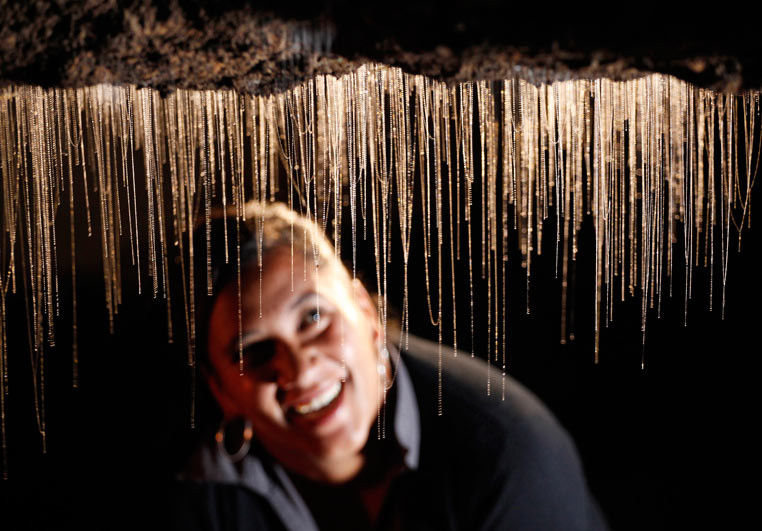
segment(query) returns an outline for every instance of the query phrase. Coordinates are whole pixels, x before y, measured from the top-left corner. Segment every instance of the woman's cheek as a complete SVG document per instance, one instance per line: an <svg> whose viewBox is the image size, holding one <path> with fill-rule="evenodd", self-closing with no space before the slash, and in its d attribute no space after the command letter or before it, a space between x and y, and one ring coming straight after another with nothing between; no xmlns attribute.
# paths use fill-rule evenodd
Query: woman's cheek
<svg viewBox="0 0 762 531"><path fill-rule="evenodd" d="M283 413L277 400L277 385L273 384L253 384L247 398L253 411L253 415L258 419L263 420L269 423L281 423L283 417Z"/></svg>

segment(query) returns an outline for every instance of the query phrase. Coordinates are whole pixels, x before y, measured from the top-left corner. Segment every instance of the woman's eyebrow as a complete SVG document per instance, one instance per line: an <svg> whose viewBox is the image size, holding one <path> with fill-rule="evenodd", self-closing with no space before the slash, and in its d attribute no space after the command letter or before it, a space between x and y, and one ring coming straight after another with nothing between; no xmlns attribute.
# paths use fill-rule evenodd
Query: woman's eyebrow
<svg viewBox="0 0 762 531"><path fill-rule="evenodd" d="M321 296L317 292L313 291L310 291L305 293L290 304L288 308L293 309L297 307L302 304L306 300L312 298L316 299Z"/></svg>
<svg viewBox="0 0 762 531"><path fill-rule="evenodd" d="M255 329L244 332L240 339L241 345L246 346L252 338L256 338L260 336L259 330ZM239 338L237 333L234 338L229 342L228 350L237 352L239 345Z"/></svg>

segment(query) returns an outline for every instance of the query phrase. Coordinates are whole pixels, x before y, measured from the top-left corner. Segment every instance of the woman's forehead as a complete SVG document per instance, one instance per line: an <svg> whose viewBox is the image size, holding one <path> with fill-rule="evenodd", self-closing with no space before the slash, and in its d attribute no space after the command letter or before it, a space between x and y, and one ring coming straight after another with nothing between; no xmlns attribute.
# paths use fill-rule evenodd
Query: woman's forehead
<svg viewBox="0 0 762 531"><path fill-rule="evenodd" d="M262 264L262 274L272 278L282 278L290 280L292 276L295 280L299 278L309 281L314 280L320 274L322 278L329 275L339 279L349 279L348 272L340 260L332 253L316 253L311 246L306 247L294 245L282 245L268 251L263 257ZM251 262L247 268L250 273L253 265L254 273L258 275L259 271L259 266L257 262Z"/></svg>
<svg viewBox="0 0 762 531"><path fill-rule="evenodd" d="M315 260L311 250L308 250L305 257L304 250L295 246L292 253L291 247L283 246L273 250L263 257L261 269L257 262L250 262L242 272L241 285L242 297L248 300L249 305L258 303L261 295L263 307L279 301L303 297L305 293L313 292L329 296L333 294L339 295L350 286L351 282L348 274L343 265L332 255ZM232 286L227 286L233 295L237 295L236 290L238 284L234 282Z"/></svg>

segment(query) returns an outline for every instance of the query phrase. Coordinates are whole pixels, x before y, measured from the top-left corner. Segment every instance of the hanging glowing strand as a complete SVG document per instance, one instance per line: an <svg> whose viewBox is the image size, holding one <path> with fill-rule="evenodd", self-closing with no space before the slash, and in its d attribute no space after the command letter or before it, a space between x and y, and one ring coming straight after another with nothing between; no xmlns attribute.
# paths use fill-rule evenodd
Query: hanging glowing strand
<svg viewBox="0 0 762 531"><path fill-rule="evenodd" d="M72 310L72 387L77 388L79 384L79 376L77 310L76 241L74 209L74 154L78 152L76 144L72 142L71 118L69 106L70 92L66 92L63 98L63 105L65 144L68 173L69 217L70 239Z"/></svg>
<svg viewBox="0 0 762 531"><path fill-rule="evenodd" d="M473 149L473 141L472 137L473 127L473 84L469 83L459 84L460 92L459 97L460 146L463 162L465 185L465 195L464 216L466 223L466 237L468 248L469 291L470 307L470 323L471 357L475 356L474 290L473 277L473 263L471 217L472 197L472 188L474 180Z"/></svg>
<svg viewBox="0 0 762 531"><path fill-rule="evenodd" d="M152 108L157 109L154 113L154 125L151 131L153 135L152 144L155 152L156 170L154 174L155 183L153 189L155 197L156 217L156 222L159 240L158 244L160 261L157 272L161 280L161 296L165 301L167 320L167 335L169 344L173 342L172 309L169 270L169 262L166 229L167 224L165 211L167 202L164 198L165 192L165 169L167 158L166 146L167 142L167 126L163 109L165 102L159 98L159 94L155 90L152 94Z"/></svg>
<svg viewBox="0 0 762 531"><path fill-rule="evenodd" d="M8 480L8 469L6 417L6 407L5 400L8 393L7 385L8 381L7 375L8 363L7 335L6 334L7 327L6 322L6 287L7 283L3 278L4 274L0 270L0 434L2 449L2 471L4 480Z"/></svg>
<svg viewBox="0 0 762 531"><path fill-rule="evenodd" d="M6 398L8 394L8 358L7 337L6 298L9 284L15 283L15 251L17 196L14 184L17 183L13 152L11 149L12 141L10 105L10 91L3 88L0 92L0 159L0 169L3 210L0 217L1 222L0 228L5 228L0 233L0 247L3 251L3 257L0 261L0 439L2 458L2 472L4 481L8 479L7 432L6 425ZM6 231L8 235L8 245L11 251L5 254L6 236ZM8 263L5 263L5 256L8 256Z"/></svg>

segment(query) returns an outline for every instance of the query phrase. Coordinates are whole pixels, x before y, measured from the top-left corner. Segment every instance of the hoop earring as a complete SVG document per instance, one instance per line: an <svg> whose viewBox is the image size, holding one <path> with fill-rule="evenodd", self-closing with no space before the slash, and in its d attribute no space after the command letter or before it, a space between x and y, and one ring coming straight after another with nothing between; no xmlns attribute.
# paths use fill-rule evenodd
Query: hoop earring
<svg viewBox="0 0 762 531"><path fill-rule="evenodd" d="M377 372L382 380L384 395L385 399L386 392L391 388L391 384L389 382L389 372L387 366L387 362L390 357L389 352L386 347L382 347L381 346L377 363Z"/></svg>
<svg viewBox="0 0 762 531"><path fill-rule="evenodd" d="M248 453L251 445L251 441L253 437L253 428L250 419L243 419L244 422L242 434L242 443L238 450L232 454L228 451L225 442L226 435L229 423L227 419L223 419L218 430L215 435L215 440L220 453L226 456L234 463L241 461Z"/></svg>

